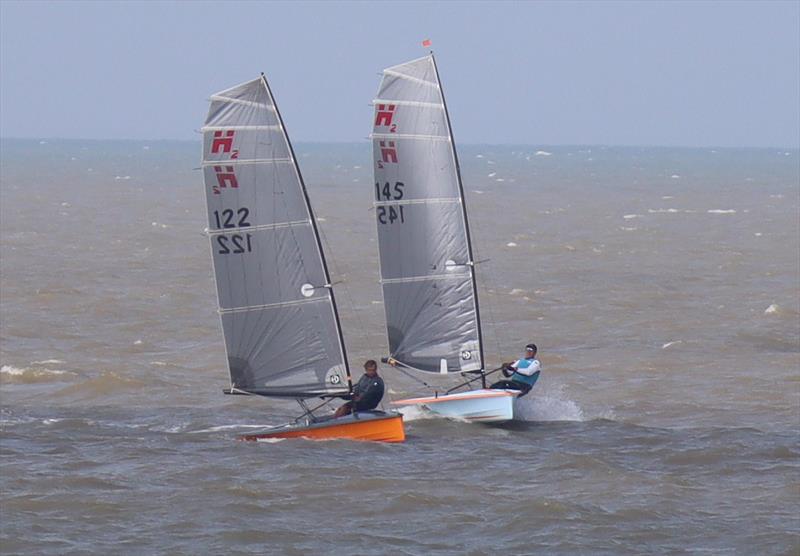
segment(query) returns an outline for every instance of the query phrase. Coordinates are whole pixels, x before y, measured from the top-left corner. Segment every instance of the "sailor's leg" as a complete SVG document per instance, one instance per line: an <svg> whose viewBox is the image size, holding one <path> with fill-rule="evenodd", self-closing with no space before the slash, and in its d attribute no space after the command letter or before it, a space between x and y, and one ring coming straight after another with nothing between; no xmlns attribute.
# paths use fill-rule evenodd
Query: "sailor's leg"
<svg viewBox="0 0 800 556"><path fill-rule="evenodd" d="M520 390L520 394L516 397L518 399L524 396L530 392L532 385L525 384L521 383L513 383L512 389Z"/></svg>
<svg viewBox="0 0 800 556"><path fill-rule="evenodd" d="M352 411L352 402L347 402L338 408L334 414L334 418L343 417L341 416L349 415Z"/></svg>

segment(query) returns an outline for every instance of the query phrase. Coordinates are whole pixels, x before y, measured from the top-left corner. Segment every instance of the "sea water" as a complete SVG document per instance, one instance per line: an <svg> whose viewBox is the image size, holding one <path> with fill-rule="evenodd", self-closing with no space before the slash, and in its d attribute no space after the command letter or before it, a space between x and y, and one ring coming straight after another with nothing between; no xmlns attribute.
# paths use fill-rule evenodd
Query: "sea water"
<svg viewBox="0 0 800 556"><path fill-rule="evenodd" d="M330 441L235 442L236 434L288 421L298 410L287 402L222 395L228 382L207 237L199 143L3 140L0 169L0 549L5 554L262 554L799 554L800 537L800 152L786 149L697 149L512 146L460 146L459 151L475 250L486 354L491 368L520 356L525 343L537 342L544 371L535 389L516 406L523 421L497 427L432 419L416 411L406 416L407 441L400 445ZM364 145L295 145L327 251L352 367L387 354L378 267L370 146ZM382 366L389 392L384 401L426 393L417 380ZM453 385L447 379L424 377L441 387Z"/></svg>

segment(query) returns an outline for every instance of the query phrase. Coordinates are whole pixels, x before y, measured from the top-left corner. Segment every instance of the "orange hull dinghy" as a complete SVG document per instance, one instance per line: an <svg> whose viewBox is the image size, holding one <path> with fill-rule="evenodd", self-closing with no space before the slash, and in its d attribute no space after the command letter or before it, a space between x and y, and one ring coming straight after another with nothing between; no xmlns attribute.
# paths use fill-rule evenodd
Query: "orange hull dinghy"
<svg viewBox="0 0 800 556"><path fill-rule="evenodd" d="M239 436L239 440L248 441L260 441L273 439L302 438L313 440L322 440L345 439L359 441L403 442L405 438L402 415L395 413L376 412L363 412L338 418L318 421L303 426L293 425L283 427L267 432Z"/></svg>

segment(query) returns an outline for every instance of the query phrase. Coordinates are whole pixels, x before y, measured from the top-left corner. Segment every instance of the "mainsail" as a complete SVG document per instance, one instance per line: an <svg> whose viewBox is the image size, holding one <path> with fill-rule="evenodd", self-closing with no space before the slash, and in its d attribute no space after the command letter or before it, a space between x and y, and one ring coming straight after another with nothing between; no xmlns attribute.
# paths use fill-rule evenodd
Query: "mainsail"
<svg viewBox="0 0 800 556"><path fill-rule="evenodd" d="M275 396L306 397L347 393L350 389L346 356L335 303L315 221L293 151L266 79L263 76L213 95L203 130L203 165L208 215L208 226L232 390Z"/></svg>
<svg viewBox="0 0 800 556"><path fill-rule="evenodd" d="M447 110L433 54L425 57L386 69L375 100L373 143L375 185L374 193L380 255L382 285L391 357L407 366L430 372L460 372L483 369L483 354L473 260L459 167Z"/></svg>

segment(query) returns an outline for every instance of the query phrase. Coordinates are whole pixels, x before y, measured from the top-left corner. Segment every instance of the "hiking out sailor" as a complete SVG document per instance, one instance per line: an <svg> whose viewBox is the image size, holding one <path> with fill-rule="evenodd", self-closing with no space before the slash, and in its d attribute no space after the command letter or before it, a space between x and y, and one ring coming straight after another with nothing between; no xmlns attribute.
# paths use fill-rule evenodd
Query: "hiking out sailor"
<svg viewBox="0 0 800 556"><path fill-rule="evenodd" d="M502 380L491 385L490 388L495 389L510 389L522 391L519 395L520 398L529 392L540 376L541 365L538 359L536 359L537 351L537 346L532 343L525 345L525 357L512 363L503 363L502 369L503 375L510 378L510 380Z"/></svg>
<svg viewBox="0 0 800 556"><path fill-rule="evenodd" d="M353 412L353 410L358 411L372 410L378 405L382 398L384 393L384 383L382 378L377 374L378 366L375 360L368 360L364 365L365 373L354 387L349 402L339 407L334 414L334 417L339 417L347 415Z"/></svg>

